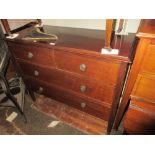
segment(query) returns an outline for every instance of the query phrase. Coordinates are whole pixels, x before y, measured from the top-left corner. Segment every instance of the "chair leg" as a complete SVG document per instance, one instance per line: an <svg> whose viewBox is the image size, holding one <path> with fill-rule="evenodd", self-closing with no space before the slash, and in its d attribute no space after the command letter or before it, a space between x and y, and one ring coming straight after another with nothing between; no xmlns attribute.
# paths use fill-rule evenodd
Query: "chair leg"
<svg viewBox="0 0 155 155"><path fill-rule="evenodd" d="M11 94L7 80L3 77L2 78L5 86L5 90L4 91L6 95L13 103L17 108L21 114L21 116L22 114L25 120L25 123L27 123L27 119L24 112L23 111L19 105L16 98Z"/></svg>
<svg viewBox="0 0 155 155"><path fill-rule="evenodd" d="M17 108L21 114L22 115L23 115L25 122L26 123L27 123L27 119L25 114L22 110L18 103L17 102L16 98L10 93L5 93L8 98L12 101Z"/></svg>

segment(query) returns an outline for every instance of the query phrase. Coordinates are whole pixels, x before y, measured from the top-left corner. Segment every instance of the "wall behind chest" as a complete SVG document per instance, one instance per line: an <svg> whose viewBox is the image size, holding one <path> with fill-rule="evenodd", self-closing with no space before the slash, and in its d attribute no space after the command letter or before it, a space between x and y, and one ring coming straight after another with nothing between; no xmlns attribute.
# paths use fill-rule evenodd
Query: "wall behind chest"
<svg viewBox="0 0 155 155"><path fill-rule="evenodd" d="M105 30L106 20L104 19L42 19L42 21L44 25L61 26L68 27L83 28L92 29ZM125 27L125 31L128 32L133 33L137 32L138 27L140 22L140 19L128 19ZM120 20L117 20L116 26L116 30L118 26L118 21Z"/></svg>

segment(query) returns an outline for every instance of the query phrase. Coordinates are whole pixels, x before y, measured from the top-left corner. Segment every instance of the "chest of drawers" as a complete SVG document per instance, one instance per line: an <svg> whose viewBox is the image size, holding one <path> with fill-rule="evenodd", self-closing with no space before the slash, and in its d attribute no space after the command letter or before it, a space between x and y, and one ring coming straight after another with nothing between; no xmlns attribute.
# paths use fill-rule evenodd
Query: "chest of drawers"
<svg viewBox="0 0 155 155"><path fill-rule="evenodd" d="M78 109L108 122L108 128L107 130L109 133L112 127L116 112L119 100L125 77L128 64L130 61L129 57L131 50L134 35L128 36L130 38L126 39L127 48L123 47L120 51L120 55L116 56L102 55L100 52L103 45L104 40L100 39L88 38L81 36L75 36L64 34L58 34L66 29L65 28L59 29L61 28L53 28L53 33L60 32L57 34L60 41L54 46L44 43L35 43L23 41L19 39L15 40L8 40L8 45L21 69L26 85L34 91L40 93L44 94L46 96ZM88 33L91 33L90 29Z"/></svg>

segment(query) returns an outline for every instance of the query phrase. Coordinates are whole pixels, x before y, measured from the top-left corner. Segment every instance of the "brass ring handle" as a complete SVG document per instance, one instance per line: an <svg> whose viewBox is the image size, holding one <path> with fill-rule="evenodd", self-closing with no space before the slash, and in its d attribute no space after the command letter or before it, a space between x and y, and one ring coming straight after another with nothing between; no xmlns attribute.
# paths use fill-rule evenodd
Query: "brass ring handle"
<svg viewBox="0 0 155 155"><path fill-rule="evenodd" d="M28 57L30 60L33 56L33 53L29 52L28 53Z"/></svg>
<svg viewBox="0 0 155 155"><path fill-rule="evenodd" d="M86 103L82 102L81 105L82 108L85 108L86 107Z"/></svg>
<svg viewBox="0 0 155 155"><path fill-rule="evenodd" d="M86 69L87 68L85 64L80 64L80 70L84 72Z"/></svg>
<svg viewBox="0 0 155 155"><path fill-rule="evenodd" d="M36 69L34 72L35 77L36 76L40 75L39 74L39 73Z"/></svg>
<svg viewBox="0 0 155 155"><path fill-rule="evenodd" d="M37 93L39 93L39 94L43 92L43 87L39 87L39 90L38 88Z"/></svg>
<svg viewBox="0 0 155 155"><path fill-rule="evenodd" d="M86 90L86 86L85 85L81 85L80 88L80 89L81 92L85 92Z"/></svg>

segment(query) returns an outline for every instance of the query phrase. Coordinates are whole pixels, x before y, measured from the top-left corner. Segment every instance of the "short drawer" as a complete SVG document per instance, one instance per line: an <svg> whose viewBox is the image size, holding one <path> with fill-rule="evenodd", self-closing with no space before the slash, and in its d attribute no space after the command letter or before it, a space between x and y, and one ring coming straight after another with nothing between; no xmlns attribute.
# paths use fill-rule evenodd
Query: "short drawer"
<svg viewBox="0 0 155 155"><path fill-rule="evenodd" d="M142 98L145 100L148 100L155 103L155 76L147 75L141 75L139 74L137 79L135 85L131 94L131 96L134 96Z"/></svg>
<svg viewBox="0 0 155 155"><path fill-rule="evenodd" d="M107 104L100 104L100 102L92 102L92 100L78 95L72 92L65 89L63 89L57 86L52 84L48 84L42 81L41 81L28 77L25 76L24 81L25 79L26 84L34 91L38 92L46 96L56 100L73 107L90 114L94 116L98 117L105 120L108 120L110 112L110 109Z"/></svg>
<svg viewBox="0 0 155 155"><path fill-rule="evenodd" d="M53 51L52 49L38 47L36 46L32 46L24 44L18 44L12 43L8 43L10 49L15 56L16 58L25 60L32 63L40 64L45 65L54 66Z"/></svg>
<svg viewBox="0 0 155 155"><path fill-rule="evenodd" d="M101 59L98 59L91 57L75 54L73 53L56 50L55 52L54 50L55 55L55 59L57 67L61 69L76 73L93 78L99 80L103 81L109 85L116 85L120 65L119 63L115 63Z"/></svg>
<svg viewBox="0 0 155 155"><path fill-rule="evenodd" d="M146 54L144 58L144 60L141 67L141 72L148 72L154 74L155 74L155 45L151 44L149 45L148 46L146 52Z"/></svg>
<svg viewBox="0 0 155 155"><path fill-rule="evenodd" d="M85 96L89 96L98 100L99 100L112 104L114 93L115 87L109 86L105 83L100 81L97 81L87 77L80 75L75 74L68 72L67 72L53 68L42 67L37 65L28 64L21 61L19 61L23 74L28 75L36 79L38 79L44 81L48 83L53 83L61 87L64 87L65 89L69 89L78 93Z"/></svg>
<svg viewBox="0 0 155 155"><path fill-rule="evenodd" d="M125 130L128 134L155 134L155 106L149 103L137 101L135 100L136 101L132 101L130 106L129 107L129 108L124 119L123 125Z"/></svg>

